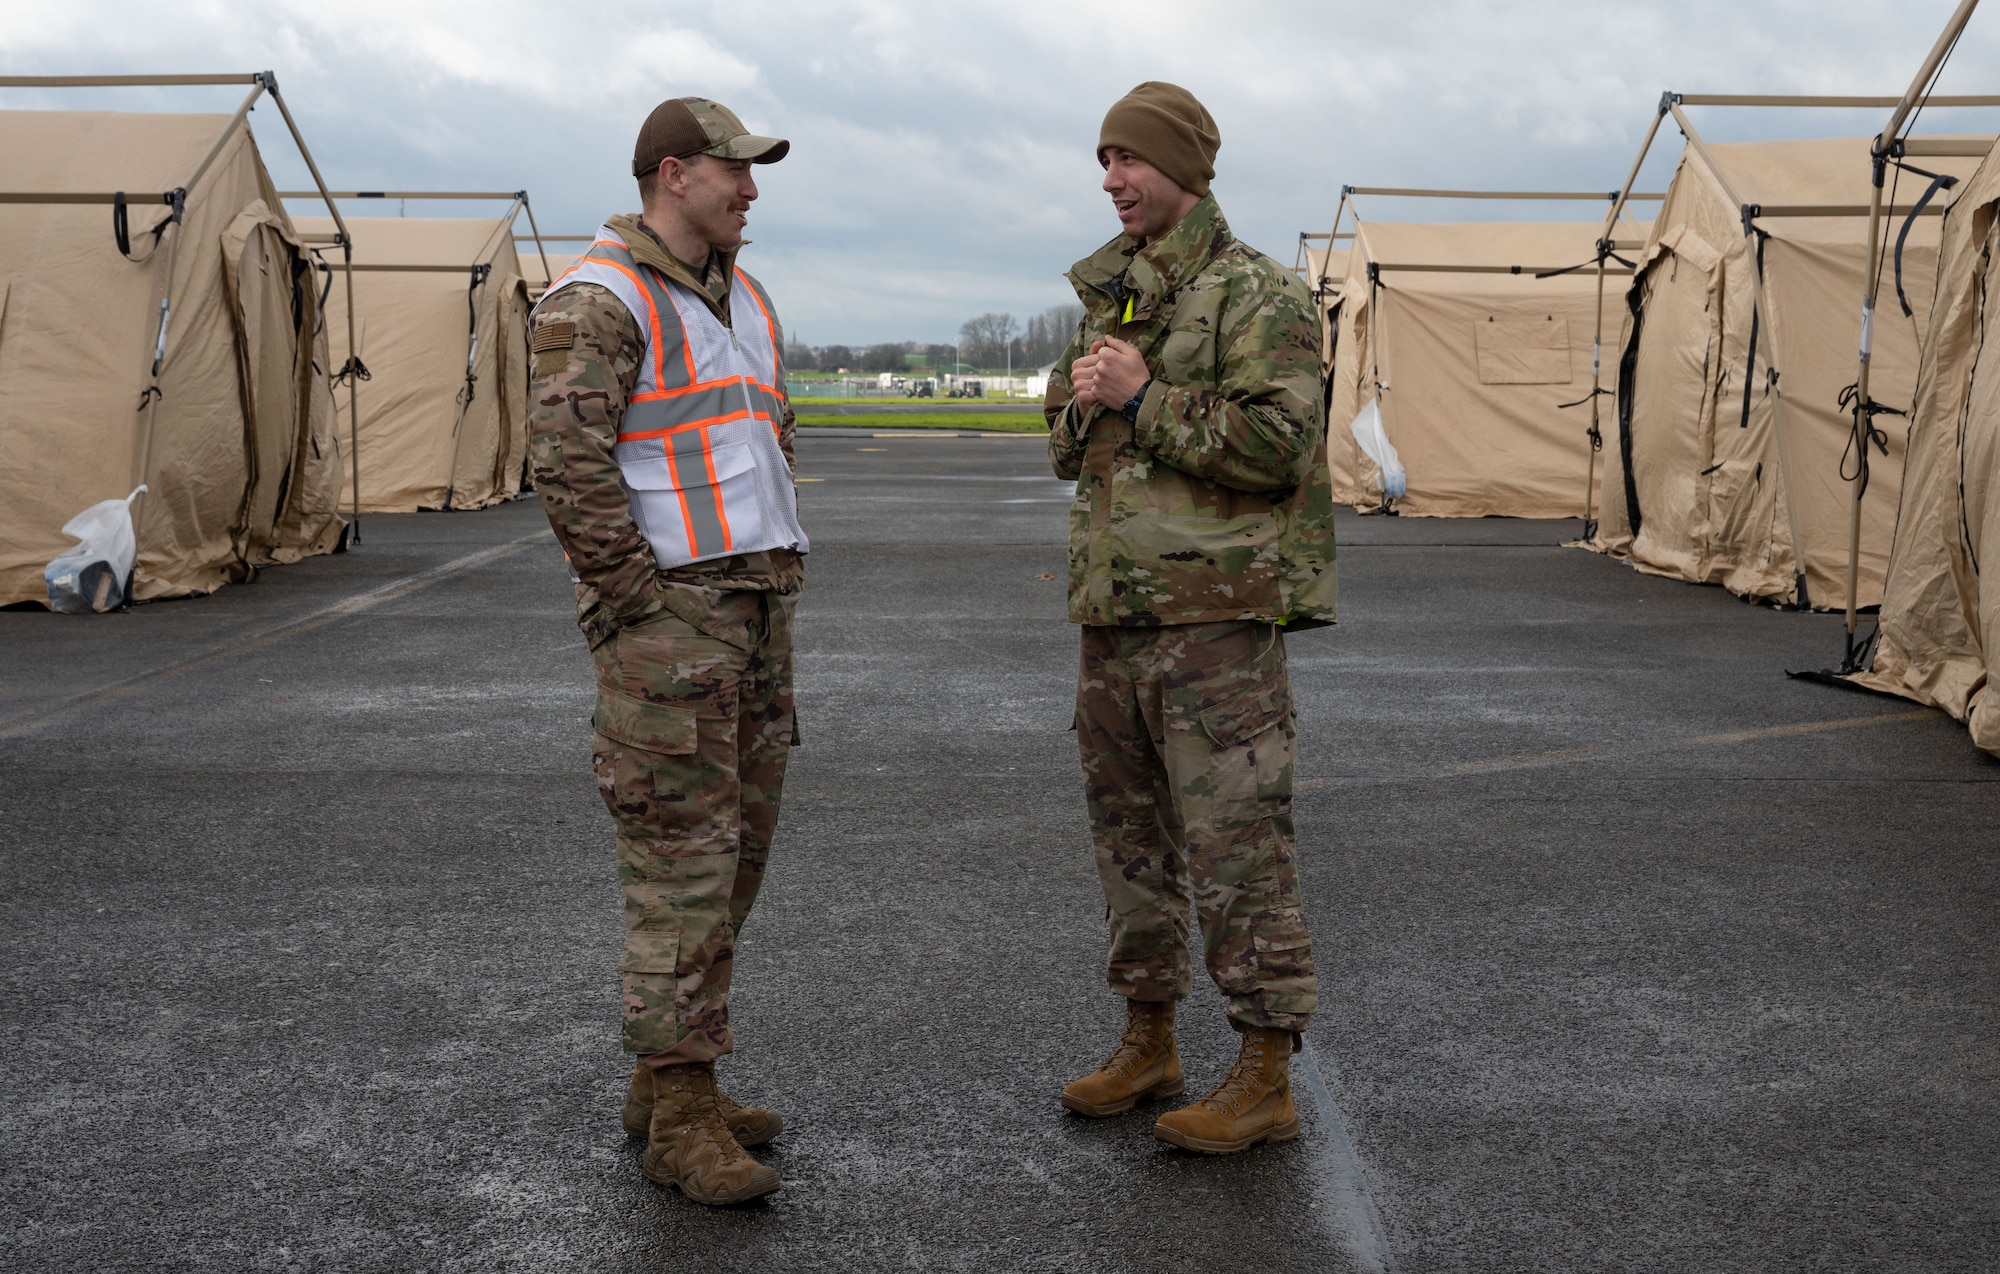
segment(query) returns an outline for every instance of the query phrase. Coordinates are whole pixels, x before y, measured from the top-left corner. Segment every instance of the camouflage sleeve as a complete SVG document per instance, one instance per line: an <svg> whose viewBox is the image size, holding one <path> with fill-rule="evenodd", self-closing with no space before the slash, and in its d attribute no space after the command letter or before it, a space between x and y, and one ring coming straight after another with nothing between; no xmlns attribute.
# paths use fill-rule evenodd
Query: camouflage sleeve
<svg viewBox="0 0 2000 1274"><path fill-rule="evenodd" d="M584 591L582 622L594 645L620 628L662 608L655 558L632 516L612 450L645 352L639 325L609 291L595 284L572 284L534 315L530 337L533 350L529 419L534 484L557 537Z"/></svg>
<svg viewBox="0 0 2000 1274"><path fill-rule="evenodd" d="M1302 290L1247 274L1251 286L1231 298L1224 312L1218 355L1219 377L1216 390L1153 383L1135 421L1135 442L1177 469L1245 492L1275 492L1295 487L1307 474L1324 428L1317 321Z"/></svg>
<svg viewBox="0 0 2000 1274"><path fill-rule="evenodd" d="M1080 327L1051 370L1045 393L1044 410L1050 429L1049 453L1053 469L1058 477L1074 481L1080 477L1088 444L1088 428L1075 404L1069 369L1077 357L1081 356L1082 329Z"/></svg>

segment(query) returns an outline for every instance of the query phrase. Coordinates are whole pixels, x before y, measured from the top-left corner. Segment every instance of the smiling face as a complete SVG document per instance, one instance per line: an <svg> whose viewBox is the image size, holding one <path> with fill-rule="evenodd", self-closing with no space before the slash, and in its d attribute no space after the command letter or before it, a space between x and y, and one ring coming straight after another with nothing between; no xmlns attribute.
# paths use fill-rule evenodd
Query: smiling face
<svg viewBox="0 0 2000 1274"><path fill-rule="evenodd" d="M1106 146L1100 156L1106 175L1101 188L1110 195L1124 232L1144 242L1150 242L1171 230L1199 201L1199 196L1181 186L1142 158L1117 146Z"/></svg>
<svg viewBox="0 0 2000 1274"><path fill-rule="evenodd" d="M759 197L750 162L699 154L686 161L666 161L681 168L681 181L667 183L679 197L680 213L686 224L713 248L727 250L741 246L750 205Z"/></svg>

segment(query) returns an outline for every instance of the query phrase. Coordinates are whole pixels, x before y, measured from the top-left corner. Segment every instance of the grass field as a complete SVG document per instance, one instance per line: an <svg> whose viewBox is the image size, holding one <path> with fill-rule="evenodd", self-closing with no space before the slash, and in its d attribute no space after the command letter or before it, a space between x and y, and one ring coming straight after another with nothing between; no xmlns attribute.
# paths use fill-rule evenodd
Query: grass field
<svg viewBox="0 0 2000 1274"><path fill-rule="evenodd" d="M985 399L961 399L937 398L929 400L913 400L897 392L893 394L860 396L849 398L799 395L789 398L795 408L814 406L841 406L864 405L873 403L907 405L923 402L934 402L940 405L962 403L968 406L988 402L1032 406L1040 401L1035 398L1006 398L995 396Z"/></svg>
<svg viewBox="0 0 2000 1274"><path fill-rule="evenodd" d="M959 412L941 413L904 412L871 414L816 415L807 407L796 410L797 424L818 427L857 428L875 430L892 428L929 430L945 429L1037 434L1046 432L1046 424L1041 414Z"/></svg>

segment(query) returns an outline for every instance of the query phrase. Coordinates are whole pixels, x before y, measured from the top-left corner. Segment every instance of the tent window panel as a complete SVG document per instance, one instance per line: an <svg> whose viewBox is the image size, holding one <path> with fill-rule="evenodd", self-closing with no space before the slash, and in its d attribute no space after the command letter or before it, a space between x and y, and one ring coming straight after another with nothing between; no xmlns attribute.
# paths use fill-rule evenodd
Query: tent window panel
<svg viewBox="0 0 2000 1274"><path fill-rule="evenodd" d="M1571 348L1567 318L1490 318L1472 324L1479 377L1481 384L1568 384L1571 380Z"/></svg>

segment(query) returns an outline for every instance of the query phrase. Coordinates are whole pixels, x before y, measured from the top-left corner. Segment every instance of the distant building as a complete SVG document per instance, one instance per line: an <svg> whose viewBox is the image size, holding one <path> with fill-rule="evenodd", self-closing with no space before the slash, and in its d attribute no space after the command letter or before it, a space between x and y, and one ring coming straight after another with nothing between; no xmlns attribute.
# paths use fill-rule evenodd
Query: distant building
<svg viewBox="0 0 2000 1274"><path fill-rule="evenodd" d="M1030 397L1045 398L1048 384L1056 363L1050 362L1023 379L1024 390Z"/></svg>

